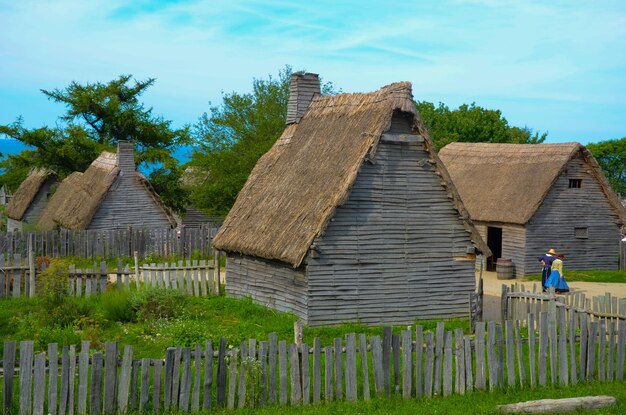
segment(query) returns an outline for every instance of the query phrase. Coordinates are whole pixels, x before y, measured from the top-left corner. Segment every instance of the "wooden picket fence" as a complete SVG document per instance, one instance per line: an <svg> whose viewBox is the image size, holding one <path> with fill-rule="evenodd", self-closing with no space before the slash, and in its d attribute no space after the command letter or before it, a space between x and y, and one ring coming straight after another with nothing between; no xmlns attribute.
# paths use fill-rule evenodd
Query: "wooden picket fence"
<svg viewBox="0 0 626 415"><path fill-rule="evenodd" d="M382 337L350 334L323 348L318 337L312 345L280 342L274 332L264 341L251 340L242 342L239 348L227 349L227 341L222 337L215 346L208 340L204 346L167 348L164 359L134 359L132 346L124 346L121 361L118 343L106 343L104 352L90 353L90 343L83 340L79 354L74 345L63 347L59 364L58 344L49 344L46 352L35 354L33 341L20 341L18 357L15 342L5 342L2 358L4 414L110 414L132 410L147 413L178 410L184 412L225 408L260 407L268 405L304 405L335 401L369 400L373 396L401 395L405 399L418 399L439 395L463 394L475 390L495 390L509 387L530 388L559 384L565 386L583 381L624 380L626 325L623 320L605 325L605 320L591 321L585 313L572 312L568 321L563 307L553 307L548 311L529 315L523 322L529 330L522 330L520 321L507 320L502 326L492 322L477 324L475 337L465 336L462 330L446 331L443 323L438 323L435 331L426 331L420 326L393 334L391 327L384 327Z"/></svg>
<svg viewBox="0 0 626 415"><path fill-rule="evenodd" d="M216 252L212 261L200 260L190 260L158 264L153 263L139 266L138 256L135 257L135 263L132 272L128 263L123 267L122 260L118 261L117 271L108 271L106 261L99 264L94 262L93 267L78 269L74 266L70 266L68 272L68 294L74 296L81 297L104 292L111 287L121 290L142 289L150 287L172 288L179 290L181 294L195 296L220 295L220 253ZM39 277L33 260L27 262L17 255L11 261L5 260L4 256L0 254L0 300L4 298L16 298L22 296L37 296L37 281Z"/></svg>
<svg viewBox="0 0 626 415"><path fill-rule="evenodd" d="M8 257L19 255L26 257L32 246L35 256L63 257L74 256L84 258L98 257L103 258L132 257L136 251L141 259L149 255L190 257L194 252L209 256L212 248L211 243L219 228L211 223L198 228L164 229L145 229L89 230L74 231L64 230L0 233L0 253Z"/></svg>
<svg viewBox="0 0 626 415"><path fill-rule="evenodd" d="M219 295L221 290L219 252L209 264L206 260L189 260L169 263L157 264L153 263L140 266L136 266L136 275L140 276L136 281L138 287L141 285L145 287L156 287L178 289L181 294L186 294L190 296L196 296Z"/></svg>
<svg viewBox="0 0 626 415"><path fill-rule="evenodd" d="M557 295L552 287L548 292L543 293L537 284L533 284L532 291L525 288L525 284L515 283L508 286L503 283L501 298L501 320L514 319L522 320L530 313L537 314L541 311L547 311L552 305L566 310L566 316L573 312L586 313L589 319L598 320L605 319L606 323L626 320L626 298L618 298L607 292L604 296L595 296L589 299L584 293L575 291Z"/></svg>

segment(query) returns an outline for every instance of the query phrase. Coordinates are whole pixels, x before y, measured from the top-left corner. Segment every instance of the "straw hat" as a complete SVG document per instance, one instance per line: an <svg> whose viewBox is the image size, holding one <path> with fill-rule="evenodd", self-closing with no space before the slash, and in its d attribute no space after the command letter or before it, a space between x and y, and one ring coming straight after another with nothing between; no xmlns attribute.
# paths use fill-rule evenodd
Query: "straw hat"
<svg viewBox="0 0 626 415"><path fill-rule="evenodd" d="M553 255L557 255L557 252L553 249L555 248L551 248L547 253Z"/></svg>

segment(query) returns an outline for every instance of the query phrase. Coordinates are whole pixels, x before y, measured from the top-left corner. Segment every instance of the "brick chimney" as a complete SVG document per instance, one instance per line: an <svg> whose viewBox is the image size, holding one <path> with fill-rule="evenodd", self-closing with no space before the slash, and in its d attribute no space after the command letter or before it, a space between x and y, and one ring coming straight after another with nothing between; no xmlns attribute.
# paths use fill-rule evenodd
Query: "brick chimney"
<svg viewBox="0 0 626 415"><path fill-rule="evenodd" d="M299 122L307 110L313 98L316 94L320 94L320 83L318 74L300 72L291 75L290 86L290 94L288 104L286 123L287 125Z"/></svg>
<svg viewBox="0 0 626 415"><path fill-rule="evenodd" d="M117 162L119 170L128 174L135 172L134 149L134 144L129 141L118 141L117 156Z"/></svg>

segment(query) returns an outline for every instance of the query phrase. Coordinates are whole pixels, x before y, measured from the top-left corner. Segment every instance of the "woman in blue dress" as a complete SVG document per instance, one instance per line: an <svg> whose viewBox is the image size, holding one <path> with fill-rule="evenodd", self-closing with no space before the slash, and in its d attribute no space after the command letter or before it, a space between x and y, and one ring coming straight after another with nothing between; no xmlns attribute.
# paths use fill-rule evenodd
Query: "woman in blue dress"
<svg viewBox="0 0 626 415"><path fill-rule="evenodd" d="M546 281L546 287L554 287L556 293L562 293L569 292L569 287L567 283L563 274L563 260L565 259L565 255L559 253L554 261L553 261L550 275Z"/></svg>

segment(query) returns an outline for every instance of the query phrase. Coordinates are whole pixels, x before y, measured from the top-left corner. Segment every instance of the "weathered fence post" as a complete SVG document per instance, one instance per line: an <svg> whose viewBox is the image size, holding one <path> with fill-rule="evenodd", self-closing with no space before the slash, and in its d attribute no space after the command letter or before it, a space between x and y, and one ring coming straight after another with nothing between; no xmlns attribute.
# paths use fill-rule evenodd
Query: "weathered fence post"
<svg viewBox="0 0 626 415"><path fill-rule="evenodd" d="M508 288L506 284L502 284L501 301L501 322L503 325L507 318L508 312Z"/></svg>
<svg viewBox="0 0 626 415"><path fill-rule="evenodd" d="M29 297L34 297L36 292L35 283L35 272L34 249L34 235L31 233L28 240L28 250L29 272Z"/></svg>
<svg viewBox="0 0 626 415"><path fill-rule="evenodd" d="M13 340L8 342L4 342L3 365L4 374L3 393L4 398L3 409L3 415L10 415L12 411L12 401L14 372L15 366L16 343Z"/></svg>

